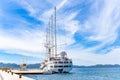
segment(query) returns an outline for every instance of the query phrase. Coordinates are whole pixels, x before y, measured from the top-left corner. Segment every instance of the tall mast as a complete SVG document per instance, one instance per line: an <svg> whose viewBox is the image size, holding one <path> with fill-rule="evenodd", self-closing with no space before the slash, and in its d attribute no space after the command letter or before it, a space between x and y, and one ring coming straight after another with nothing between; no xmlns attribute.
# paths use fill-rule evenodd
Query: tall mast
<svg viewBox="0 0 120 80"><path fill-rule="evenodd" d="M54 57L54 51L55 53L54 48L55 50L54 45L54 40L55 42L54 37L54 27L53 23L54 25L53 20L53 15L51 15L51 39L52 49L51 53L52 51L52 57Z"/></svg>
<svg viewBox="0 0 120 80"><path fill-rule="evenodd" d="M54 8L55 12L53 16L52 14L50 18L49 17L48 28L46 28L46 46L45 44L46 48L46 51L48 55L48 59L50 59L52 57L57 57L57 38L56 31L57 33L56 26L56 7Z"/></svg>
<svg viewBox="0 0 120 80"><path fill-rule="evenodd" d="M57 57L57 40L56 31L57 33L56 28L56 7L53 9L55 10L54 19L54 28L55 32L54 30L55 34L55 57Z"/></svg>
<svg viewBox="0 0 120 80"><path fill-rule="evenodd" d="M46 28L46 41L45 45L46 49L46 54L47 58L46 56L47 60L49 58L48 53L48 28ZM49 26L49 23L48 24Z"/></svg>
<svg viewBox="0 0 120 80"><path fill-rule="evenodd" d="M51 42L51 34L50 27L51 23L50 25L50 20L49 18L49 22L48 25L49 23L48 28L48 49L49 59L51 56L51 44L50 46Z"/></svg>
<svg viewBox="0 0 120 80"><path fill-rule="evenodd" d="M48 60L49 60L51 56L51 52L50 43L50 20L49 18L48 27L46 29L46 45L45 45L47 54L48 58L47 56Z"/></svg>

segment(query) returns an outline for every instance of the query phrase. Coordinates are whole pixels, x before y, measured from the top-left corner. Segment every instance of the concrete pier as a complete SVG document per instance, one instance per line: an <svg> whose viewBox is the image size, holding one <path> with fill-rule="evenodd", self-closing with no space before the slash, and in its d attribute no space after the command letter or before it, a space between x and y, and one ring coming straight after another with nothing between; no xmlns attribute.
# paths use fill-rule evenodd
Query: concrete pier
<svg viewBox="0 0 120 80"><path fill-rule="evenodd" d="M35 69L31 70L22 71L18 70L12 70L10 71L16 74L43 74L43 71L41 70L33 70Z"/></svg>
<svg viewBox="0 0 120 80"><path fill-rule="evenodd" d="M0 70L0 80L36 80L31 78L26 77L21 74L17 75L19 74L15 74L11 72L7 72Z"/></svg>

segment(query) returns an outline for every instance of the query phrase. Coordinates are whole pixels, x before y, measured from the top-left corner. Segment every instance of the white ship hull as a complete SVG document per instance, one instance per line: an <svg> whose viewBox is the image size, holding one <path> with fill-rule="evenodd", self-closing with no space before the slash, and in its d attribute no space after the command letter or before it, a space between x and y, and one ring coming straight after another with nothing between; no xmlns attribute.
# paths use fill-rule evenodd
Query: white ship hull
<svg viewBox="0 0 120 80"><path fill-rule="evenodd" d="M48 61L45 63L41 65L41 69L46 73L69 73L72 69L72 61L70 59L66 61L62 60L64 61L56 60L52 61Z"/></svg>

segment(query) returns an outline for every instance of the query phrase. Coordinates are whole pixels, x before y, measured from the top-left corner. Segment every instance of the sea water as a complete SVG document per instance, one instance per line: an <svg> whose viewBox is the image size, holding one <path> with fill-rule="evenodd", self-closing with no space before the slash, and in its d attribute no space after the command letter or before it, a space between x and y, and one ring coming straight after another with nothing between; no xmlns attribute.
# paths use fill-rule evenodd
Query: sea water
<svg viewBox="0 0 120 80"><path fill-rule="evenodd" d="M38 75L24 75L31 78L32 78L36 80L120 80L120 68L73 68L73 70L69 73L65 74L67 73L60 74L56 74L46 75L40 75L42 74Z"/></svg>

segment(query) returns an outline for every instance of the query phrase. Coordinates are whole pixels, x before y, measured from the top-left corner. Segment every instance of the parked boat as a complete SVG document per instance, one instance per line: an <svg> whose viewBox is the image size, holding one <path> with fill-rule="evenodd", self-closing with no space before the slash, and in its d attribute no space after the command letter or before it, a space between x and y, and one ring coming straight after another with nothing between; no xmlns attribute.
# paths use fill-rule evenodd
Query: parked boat
<svg viewBox="0 0 120 80"><path fill-rule="evenodd" d="M53 73L69 73L72 69L72 59L69 59L67 55L67 52L63 51L59 53L57 53L57 40L56 31L57 33L56 28L56 9L55 7L55 11L54 15L52 15L50 19L49 24L46 30L46 39L45 48L46 46L47 59L42 62L41 65L40 69L44 71L43 72L46 74Z"/></svg>

